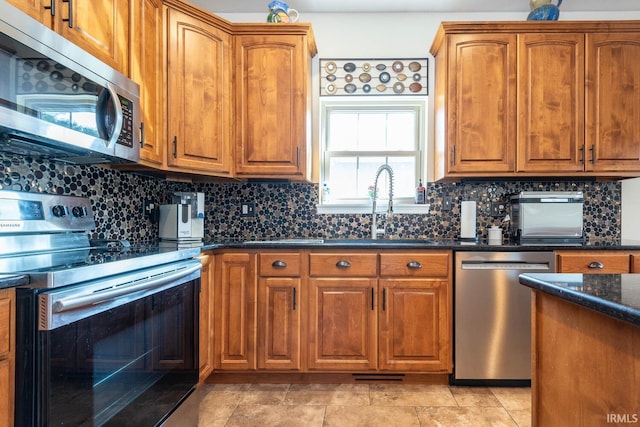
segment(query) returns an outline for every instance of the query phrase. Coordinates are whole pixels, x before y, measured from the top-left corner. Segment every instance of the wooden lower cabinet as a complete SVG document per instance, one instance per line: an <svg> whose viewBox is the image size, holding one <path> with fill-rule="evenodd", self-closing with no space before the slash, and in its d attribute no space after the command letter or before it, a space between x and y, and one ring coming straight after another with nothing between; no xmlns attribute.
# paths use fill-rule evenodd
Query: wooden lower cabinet
<svg viewBox="0 0 640 427"><path fill-rule="evenodd" d="M14 421L14 400L15 396L14 383L15 361L15 290L11 289L0 290L0 393L4 395L0 400L0 425L5 426L12 426Z"/></svg>
<svg viewBox="0 0 640 427"><path fill-rule="evenodd" d="M309 369L338 370L367 370L451 373L452 364L451 339L451 254L446 251L428 252L404 252L312 254L310 264L311 275L331 275L344 277L310 277L309 282ZM368 275L374 277L352 277Z"/></svg>
<svg viewBox="0 0 640 427"><path fill-rule="evenodd" d="M214 324L213 319L213 311L214 301L213 284L215 260L214 255L204 254L199 257L202 265L200 295L199 300L199 380L201 384L212 372L214 356L213 331Z"/></svg>
<svg viewBox="0 0 640 427"><path fill-rule="evenodd" d="M299 370L301 366L300 361L300 321L301 321L299 300L300 294L300 278L278 277L259 278L258 287L258 340L257 369L287 370Z"/></svg>
<svg viewBox="0 0 640 427"><path fill-rule="evenodd" d="M630 253L625 251L616 251L612 250L602 251L597 250L595 251L588 250L584 251L578 250L569 250L565 251L556 251L556 271L560 273L606 274L624 274L630 272L632 259Z"/></svg>
<svg viewBox="0 0 640 427"><path fill-rule="evenodd" d="M216 256L215 307L215 369L228 370L252 370L256 368L256 291L257 283L255 269L256 253L223 253Z"/></svg>
<svg viewBox="0 0 640 427"><path fill-rule="evenodd" d="M358 371L376 369L377 365L377 280L373 278L311 278L309 282L309 352L308 365L309 369L344 370Z"/></svg>
<svg viewBox="0 0 640 427"><path fill-rule="evenodd" d="M297 250L281 251L271 250L239 251L215 251L215 298L214 371L234 373L250 371L288 373L359 373L394 372L447 374L452 371L452 317L451 286L452 256L450 251L391 251Z"/></svg>
<svg viewBox="0 0 640 427"><path fill-rule="evenodd" d="M640 253L632 253L631 256L631 269L630 273L640 273Z"/></svg>
<svg viewBox="0 0 640 427"><path fill-rule="evenodd" d="M417 279L385 279L380 281L382 296L382 303L379 326L380 334L379 369L401 371L438 371L447 372L451 367L450 334L449 319L451 314L448 309L448 282L443 280Z"/></svg>

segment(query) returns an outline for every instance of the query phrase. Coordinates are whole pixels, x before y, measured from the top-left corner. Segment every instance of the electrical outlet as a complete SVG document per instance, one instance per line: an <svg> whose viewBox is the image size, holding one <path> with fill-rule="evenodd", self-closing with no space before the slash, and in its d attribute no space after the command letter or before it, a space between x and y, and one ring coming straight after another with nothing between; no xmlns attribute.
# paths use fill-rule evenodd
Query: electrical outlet
<svg viewBox="0 0 640 427"><path fill-rule="evenodd" d="M496 217L500 217L505 215L506 214L505 210L506 210L505 206L503 202L491 202L491 207L490 205L491 212L491 216Z"/></svg>
<svg viewBox="0 0 640 427"><path fill-rule="evenodd" d="M240 216L245 217L251 217L255 216L255 203L242 203L241 206L241 211Z"/></svg>
<svg viewBox="0 0 640 427"><path fill-rule="evenodd" d="M451 196L445 196L443 199L442 206L442 210L445 211L451 211L452 209L453 200Z"/></svg>

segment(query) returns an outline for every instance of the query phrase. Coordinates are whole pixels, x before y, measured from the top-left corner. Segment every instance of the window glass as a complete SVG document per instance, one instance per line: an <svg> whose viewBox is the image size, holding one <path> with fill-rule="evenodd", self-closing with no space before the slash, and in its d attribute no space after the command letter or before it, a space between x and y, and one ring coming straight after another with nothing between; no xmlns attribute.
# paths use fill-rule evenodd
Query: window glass
<svg viewBox="0 0 640 427"><path fill-rule="evenodd" d="M324 203L340 204L357 203L368 203L378 167L388 163L394 171L394 201L402 203L412 203L419 179L423 179L424 123L426 102L422 100L391 100L387 98L376 100L370 98L365 102L360 102L350 99L325 101L322 105L323 140L322 145L322 182L329 188L330 200L320 200ZM388 198L389 190L389 178L386 172L380 176L378 183L378 198L383 200Z"/></svg>

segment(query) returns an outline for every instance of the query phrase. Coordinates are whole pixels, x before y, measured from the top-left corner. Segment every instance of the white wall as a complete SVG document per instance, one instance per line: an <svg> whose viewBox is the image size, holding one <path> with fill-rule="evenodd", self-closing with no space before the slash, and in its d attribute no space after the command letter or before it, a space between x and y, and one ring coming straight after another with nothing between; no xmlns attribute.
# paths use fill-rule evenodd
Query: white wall
<svg viewBox="0 0 640 427"><path fill-rule="evenodd" d="M621 239L640 240L640 178L635 178L622 181L622 197L621 232Z"/></svg>
<svg viewBox="0 0 640 427"><path fill-rule="evenodd" d="M432 92L434 77L434 62L429 50L441 21L503 21L507 20L524 21L528 13L403 13L348 13L344 14L330 13L308 13L300 12L300 21L312 23L318 49L318 55L313 62L313 92L314 106L313 135L314 152L317 152L319 133L319 75L318 58L413 58L429 58L429 91ZM561 12L560 16L561 20L593 20L640 19L640 1L638 10L625 12ZM268 12L265 5L265 13L259 14L221 13L218 15L233 22L265 22ZM427 157L431 158L433 151L433 115L429 114L427 125ZM206 7L207 0L192 0L194 4ZM318 181L318 166L315 158L314 181ZM433 112L433 97L430 97L428 108ZM433 180L432 173L426 177L428 182ZM213 6L208 7L215 13Z"/></svg>

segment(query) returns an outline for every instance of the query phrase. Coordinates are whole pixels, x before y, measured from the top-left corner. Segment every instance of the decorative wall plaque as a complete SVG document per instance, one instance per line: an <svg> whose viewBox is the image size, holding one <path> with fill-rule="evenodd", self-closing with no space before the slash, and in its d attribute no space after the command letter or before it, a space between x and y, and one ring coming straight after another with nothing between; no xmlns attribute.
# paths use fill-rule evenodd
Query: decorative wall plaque
<svg viewBox="0 0 640 427"><path fill-rule="evenodd" d="M355 95L359 96L374 95L428 95L428 58L403 58L401 59L320 59L320 96L343 95Z"/></svg>

